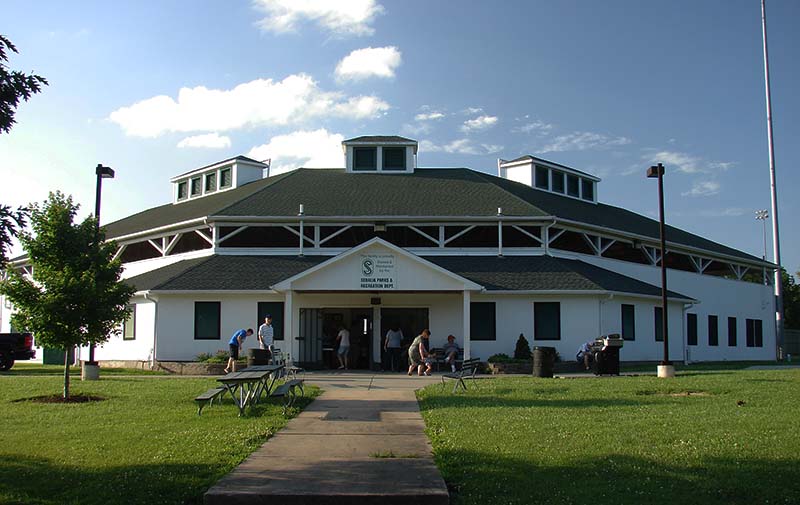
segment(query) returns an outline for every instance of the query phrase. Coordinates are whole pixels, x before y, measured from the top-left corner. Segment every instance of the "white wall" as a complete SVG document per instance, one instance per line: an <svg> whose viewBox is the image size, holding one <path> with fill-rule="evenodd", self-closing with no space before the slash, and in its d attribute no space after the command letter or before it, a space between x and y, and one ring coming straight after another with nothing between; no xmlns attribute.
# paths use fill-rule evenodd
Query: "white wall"
<svg viewBox="0 0 800 505"><path fill-rule="evenodd" d="M529 186L533 186L532 174L533 172L533 165L532 164L521 165L504 168L505 174L507 179L521 183Z"/></svg>
<svg viewBox="0 0 800 505"><path fill-rule="evenodd" d="M135 340L124 340L122 334L112 337L105 343L95 348L95 360L137 360L142 361L150 359L154 343L153 336L156 314L156 304L140 297L130 300L134 304L135 316ZM82 350L82 356L88 359L88 350Z"/></svg>
<svg viewBox="0 0 800 505"><path fill-rule="evenodd" d="M228 351L228 342L232 334L239 329L252 328L256 333L260 323L258 319L258 302L283 301L283 296L271 294L257 295L227 295L223 294L191 295L162 295L158 296L158 319L156 327L157 335L157 359L163 361L193 361L199 353L215 353L219 350ZM216 340L194 340L194 305L195 301L221 301L220 314L220 338ZM250 348L259 347L255 333L247 339L243 347L242 356Z"/></svg>
<svg viewBox="0 0 800 505"><path fill-rule="evenodd" d="M688 359L693 360L774 360L776 342L774 316L774 299L771 286L669 269L667 281L668 289L700 301L686 311L698 314L698 345L688 347ZM573 257L657 286L661 285L660 268L585 255L576 255ZM763 320L763 348L746 348L745 318ZM719 319L719 346L708 346L707 315L717 315ZM727 347L727 317L737 317L737 347ZM675 324L670 314L670 336L678 337L677 328L685 328L685 319ZM637 336L639 329L639 310L637 306ZM686 338L685 331L680 334L682 339ZM670 308L671 315L676 311Z"/></svg>

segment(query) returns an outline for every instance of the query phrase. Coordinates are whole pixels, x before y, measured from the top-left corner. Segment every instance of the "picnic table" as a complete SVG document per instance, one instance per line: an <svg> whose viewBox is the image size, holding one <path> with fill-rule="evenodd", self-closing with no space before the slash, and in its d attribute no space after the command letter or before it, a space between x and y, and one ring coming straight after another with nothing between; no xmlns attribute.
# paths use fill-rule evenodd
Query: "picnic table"
<svg viewBox="0 0 800 505"><path fill-rule="evenodd" d="M243 415L247 407L257 404L262 395L269 397L275 384L285 365L258 365L249 367L237 372L233 372L217 379L231 395L239 410L239 416Z"/></svg>

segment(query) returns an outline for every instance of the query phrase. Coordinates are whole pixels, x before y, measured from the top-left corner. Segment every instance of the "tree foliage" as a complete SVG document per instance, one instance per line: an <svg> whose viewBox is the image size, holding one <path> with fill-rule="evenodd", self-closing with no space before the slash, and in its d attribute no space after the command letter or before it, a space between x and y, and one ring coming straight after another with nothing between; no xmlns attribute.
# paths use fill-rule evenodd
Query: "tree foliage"
<svg viewBox="0 0 800 505"><path fill-rule="evenodd" d="M17 237L19 233L26 225L26 219L27 209L19 208L15 211L9 206L5 205L0 205L0 268L3 268L8 260L7 253L11 246L13 237Z"/></svg>
<svg viewBox="0 0 800 505"><path fill-rule="evenodd" d="M797 284L794 277L789 274L782 268L783 299L784 305L784 327L792 329L800 329L800 284ZM795 274L800 278L800 271Z"/></svg>
<svg viewBox="0 0 800 505"><path fill-rule="evenodd" d="M516 344L514 355L514 359L522 359L526 360L531 359L532 353L529 344L527 340L522 333L521 333Z"/></svg>
<svg viewBox="0 0 800 505"><path fill-rule="evenodd" d="M48 81L44 77L34 74L29 75L19 71L10 70L6 64L8 57L7 51L18 52L13 43L6 36L0 35L0 134L9 132L16 121L14 117L19 103L21 99L26 101L34 94L40 92L43 85L48 85Z"/></svg>
<svg viewBox="0 0 800 505"><path fill-rule="evenodd" d="M32 279L9 269L7 279L0 282L0 292L6 294L16 307L16 312L12 317L15 326L33 333L39 345L68 350L76 346L101 343L120 331L120 326L129 313L126 305L133 293L133 288L119 281L122 271L121 261L112 259L116 249L115 242L104 242L104 231L98 228L95 217L89 217L79 224L72 223L79 207L70 198L56 191L42 204L33 204L30 209L30 222L33 233L21 232L19 237L33 269ZM68 397L68 373L65 377L65 397Z"/></svg>

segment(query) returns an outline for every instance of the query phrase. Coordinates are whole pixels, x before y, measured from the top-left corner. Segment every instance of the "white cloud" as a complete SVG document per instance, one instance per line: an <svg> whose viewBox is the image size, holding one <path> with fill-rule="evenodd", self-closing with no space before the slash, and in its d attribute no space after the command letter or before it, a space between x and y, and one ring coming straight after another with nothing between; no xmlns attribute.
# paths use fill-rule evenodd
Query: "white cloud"
<svg viewBox="0 0 800 505"><path fill-rule="evenodd" d="M697 217L716 218L735 217L739 217L749 213L752 210L736 207L730 207L730 208L684 211L674 211L670 213L680 217Z"/></svg>
<svg viewBox="0 0 800 505"><path fill-rule="evenodd" d="M558 136L552 139L550 143L540 150L544 153L551 152L574 151L579 151L591 149L599 149L630 144L631 140L625 137L611 137L603 134L591 132L574 132L569 134Z"/></svg>
<svg viewBox="0 0 800 505"><path fill-rule="evenodd" d="M444 118L445 114L441 112L436 111L428 113L422 113L415 115L414 119L417 121L425 121L436 120Z"/></svg>
<svg viewBox="0 0 800 505"><path fill-rule="evenodd" d="M467 138L454 140L448 143L439 145L427 140L422 140L419 145L420 151L435 152L443 152L455 154L481 155L494 153L501 150L504 146L483 144L480 147L475 145Z"/></svg>
<svg viewBox="0 0 800 505"><path fill-rule="evenodd" d="M493 126L497 123L498 119L496 116L483 115L476 118L465 121L462 125L460 129L464 132L468 133L470 132L484 130L489 128Z"/></svg>
<svg viewBox="0 0 800 505"><path fill-rule="evenodd" d="M520 126L512 128L512 132L525 133L529 133L534 132L540 135L544 135L550 132L554 128L553 124L546 123L540 120L535 120L535 121L526 123Z"/></svg>
<svg viewBox="0 0 800 505"><path fill-rule="evenodd" d="M259 160L271 159L270 175L276 175L299 167L314 168L344 168L344 159L341 144L344 139L343 135L329 133L325 128L312 131L296 131L288 134L272 137L268 143L253 147L246 156Z"/></svg>
<svg viewBox="0 0 800 505"><path fill-rule="evenodd" d="M671 151L661 151L651 155L647 155L642 158L645 160L654 160L653 163L661 162L667 169L672 168L676 168L679 172L691 174L698 173L703 171L701 167L702 161L699 157L693 156L686 153Z"/></svg>
<svg viewBox="0 0 800 505"><path fill-rule="evenodd" d="M241 84L229 90L210 89L200 86L193 88L181 88L176 99L163 95L150 98L116 110L108 118L121 126L127 135L143 137L156 137L168 132L225 131L251 126L280 126L323 117L339 117L351 119L364 119L377 117L387 111L391 106L376 96L363 96L347 97L341 93L322 91L310 75L303 74L293 74L278 82L268 79L259 79Z"/></svg>
<svg viewBox="0 0 800 505"><path fill-rule="evenodd" d="M336 77L340 80L362 80L370 77L391 78L395 77L395 70L402 62L402 54L395 46L375 48L371 47L355 50L339 62L335 70Z"/></svg>
<svg viewBox="0 0 800 505"><path fill-rule="evenodd" d="M177 145L178 148L194 147L209 148L227 148L231 146L231 141L229 137L225 136L221 136L217 133L211 133L200 135L192 136L182 139Z"/></svg>
<svg viewBox="0 0 800 505"><path fill-rule="evenodd" d="M471 115L478 114L483 112L483 108L479 107L467 107L466 109L462 110L462 113L466 115Z"/></svg>
<svg viewBox="0 0 800 505"><path fill-rule="evenodd" d="M384 8L373 0L350 0L342 1L320 0L253 0L255 8L267 15L256 24L263 30L282 33L295 31L299 22L303 20L310 21L335 34L344 36L353 35L371 35L375 32L371 25L377 15L383 13Z"/></svg>
<svg viewBox="0 0 800 505"><path fill-rule="evenodd" d="M681 193L682 196L700 197L705 196L710 196L719 193L720 185L717 181L695 181L691 190Z"/></svg>
<svg viewBox="0 0 800 505"><path fill-rule="evenodd" d="M413 124L407 123L402 125L401 130L401 134L406 135L418 136L427 134L431 132L433 128L430 123L425 123Z"/></svg>

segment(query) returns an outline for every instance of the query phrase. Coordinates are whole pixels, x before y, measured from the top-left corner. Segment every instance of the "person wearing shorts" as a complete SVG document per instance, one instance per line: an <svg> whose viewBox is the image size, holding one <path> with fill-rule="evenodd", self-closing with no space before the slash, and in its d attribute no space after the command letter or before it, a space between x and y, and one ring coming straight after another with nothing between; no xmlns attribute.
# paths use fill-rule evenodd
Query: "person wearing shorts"
<svg viewBox="0 0 800 505"><path fill-rule="evenodd" d="M350 346L350 333L345 327L340 327L340 331L337 335L336 339L339 344L337 355L338 359L340 363L339 369L348 369L348 354Z"/></svg>
<svg viewBox="0 0 800 505"><path fill-rule="evenodd" d="M241 347L247 337L253 334L253 330L251 329L243 330L245 329L239 329L234 333L229 341L229 345L230 355L227 366L224 370L225 373L235 372L236 364L236 360L238 360Z"/></svg>
<svg viewBox="0 0 800 505"><path fill-rule="evenodd" d="M413 369L416 367L419 376L426 375L430 375L432 369L431 364L426 358L429 358L429 354L426 348L425 344L430 337L430 329L424 329L421 334L415 338L408 350L410 364L408 371L408 376L412 375ZM423 374L423 364L426 365L426 369Z"/></svg>

